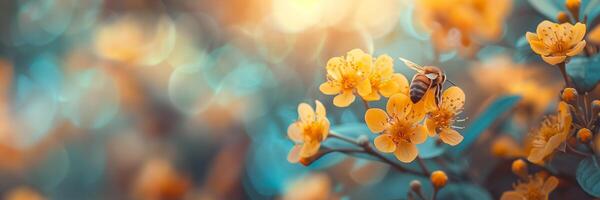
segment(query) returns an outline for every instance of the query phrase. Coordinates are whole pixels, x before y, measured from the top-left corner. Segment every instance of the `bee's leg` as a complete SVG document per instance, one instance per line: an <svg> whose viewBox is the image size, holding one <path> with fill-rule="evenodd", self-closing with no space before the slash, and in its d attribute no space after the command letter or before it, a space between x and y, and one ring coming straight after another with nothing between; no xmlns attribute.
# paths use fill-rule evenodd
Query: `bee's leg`
<svg viewBox="0 0 600 200"><path fill-rule="evenodd" d="M435 92L435 101L437 102L435 102L437 107L439 107L439 104L441 100L441 95L442 85L440 84L438 85L437 85L435 89L436 89Z"/></svg>

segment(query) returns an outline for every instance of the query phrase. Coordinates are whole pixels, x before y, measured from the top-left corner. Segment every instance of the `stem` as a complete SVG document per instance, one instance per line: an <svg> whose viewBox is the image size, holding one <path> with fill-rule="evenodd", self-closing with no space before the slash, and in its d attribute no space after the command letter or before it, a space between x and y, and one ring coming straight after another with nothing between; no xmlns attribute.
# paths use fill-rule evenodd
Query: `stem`
<svg viewBox="0 0 600 200"><path fill-rule="evenodd" d="M583 158L588 157L593 155L591 154L579 151L567 144L566 147L567 145L567 150L568 150L574 154L572 155L578 155L576 156L585 157Z"/></svg>
<svg viewBox="0 0 600 200"><path fill-rule="evenodd" d="M373 156L377 158L383 162L388 164L392 166L398 170L398 171L410 173L427 177L429 175L425 173L422 173L406 168L395 162L382 155L373 149L373 148L368 142L363 144L361 144L355 140L338 134L334 132L330 132L329 136L333 138L336 138L350 143L362 148L362 151L356 152L350 152L353 153L365 153Z"/></svg>
<svg viewBox="0 0 600 200"><path fill-rule="evenodd" d="M369 103L364 99L362 99L364 106L365 106L365 110L371 109L370 108Z"/></svg>
<svg viewBox="0 0 600 200"><path fill-rule="evenodd" d="M557 68L558 67L565 82L565 87L569 87L570 86L568 77L566 71L566 66L565 62L560 62L562 63L557 64Z"/></svg>
<svg viewBox="0 0 600 200"><path fill-rule="evenodd" d="M432 199L432 200L436 200L437 196L438 190L436 187L433 192Z"/></svg>
<svg viewBox="0 0 600 200"><path fill-rule="evenodd" d="M430 174L429 171L424 162L421 158L417 156L417 160L420 167L424 174Z"/></svg>
<svg viewBox="0 0 600 200"><path fill-rule="evenodd" d="M351 138L346 137L342 135L336 133L332 131L330 131L329 135L330 137L342 140L356 145L359 145L357 141Z"/></svg>
<svg viewBox="0 0 600 200"><path fill-rule="evenodd" d="M584 106L584 117L586 120L586 127L589 127L591 121L590 118L590 113L592 113L589 109L589 96L587 92L583 94Z"/></svg>

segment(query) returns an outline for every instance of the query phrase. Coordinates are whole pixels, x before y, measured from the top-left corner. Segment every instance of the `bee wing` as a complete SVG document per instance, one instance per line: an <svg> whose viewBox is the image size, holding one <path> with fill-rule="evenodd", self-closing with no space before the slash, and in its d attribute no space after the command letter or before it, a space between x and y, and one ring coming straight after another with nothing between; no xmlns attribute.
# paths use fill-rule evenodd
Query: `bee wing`
<svg viewBox="0 0 600 200"><path fill-rule="evenodd" d="M432 73L425 74L426 77L432 80L435 80L438 76L438 74L433 73Z"/></svg>
<svg viewBox="0 0 600 200"><path fill-rule="evenodd" d="M404 62L405 65L414 70L419 72L423 72L424 71L423 67L407 59L400 57L399 58L400 60Z"/></svg>

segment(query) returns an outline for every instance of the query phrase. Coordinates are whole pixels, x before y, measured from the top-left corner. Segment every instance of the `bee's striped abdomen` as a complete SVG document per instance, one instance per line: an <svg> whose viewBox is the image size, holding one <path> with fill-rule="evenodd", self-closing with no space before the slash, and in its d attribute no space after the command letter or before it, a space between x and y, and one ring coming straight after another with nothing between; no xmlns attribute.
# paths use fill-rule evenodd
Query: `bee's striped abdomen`
<svg viewBox="0 0 600 200"><path fill-rule="evenodd" d="M431 84L431 80L424 75L422 74L418 74L414 76L410 86L410 97L412 102L415 103L421 100L421 99L427 91L429 88Z"/></svg>

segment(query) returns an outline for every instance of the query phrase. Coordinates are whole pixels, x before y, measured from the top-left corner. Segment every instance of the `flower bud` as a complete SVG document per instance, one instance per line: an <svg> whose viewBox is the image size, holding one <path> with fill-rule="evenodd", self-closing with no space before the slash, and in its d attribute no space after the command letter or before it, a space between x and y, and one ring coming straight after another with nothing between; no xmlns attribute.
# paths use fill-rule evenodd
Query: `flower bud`
<svg viewBox="0 0 600 200"><path fill-rule="evenodd" d="M362 146L367 145L369 142L369 140L367 136L365 135L360 135L357 139L357 143Z"/></svg>
<svg viewBox="0 0 600 200"><path fill-rule="evenodd" d="M578 94L576 90L577 89L571 88L565 88L562 93L561 98L564 101L568 103L572 103L576 101L577 99Z"/></svg>
<svg viewBox="0 0 600 200"><path fill-rule="evenodd" d="M589 129L585 128L580 128L577 133L577 137L582 143L586 143L590 141L592 138L592 133Z"/></svg>
<svg viewBox="0 0 600 200"><path fill-rule="evenodd" d="M562 24L562 23L566 23L570 22L570 18L569 17L566 13L561 11L557 15L557 21Z"/></svg>
<svg viewBox="0 0 600 200"><path fill-rule="evenodd" d="M579 21L579 13L581 2L581 0L566 0L565 6L576 20Z"/></svg>
<svg viewBox="0 0 600 200"><path fill-rule="evenodd" d="M417 193L420 193L421 192L421 188L422 186L421 182L417 180L414 180L410 182L410 186L411 190Z"/></svg>
<svg viewBox="0 0 600 200"><path fill-rule="evenodd" d="M526 162L521 159L516 159L512 164L512 168L511 168L513 173L524 179L526 179L529 173L528 172L528 167Z"/></svg>
<svg viewBox="0 0 600 200"><path fill-rule="evenodd" d="M593 100L591 104L592 108L593 114L598 114L600 111L600 100Z"/></svg>
<svg viewBox="0 0 600 200"><path fill-rule="evenodd" d="M435 189L439 189L444 187L446 184L448 180L448 178L444 171L438 170L436 171L435 171L431 174L430 179Z"/></svg>

